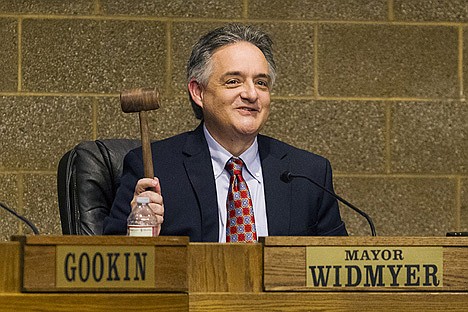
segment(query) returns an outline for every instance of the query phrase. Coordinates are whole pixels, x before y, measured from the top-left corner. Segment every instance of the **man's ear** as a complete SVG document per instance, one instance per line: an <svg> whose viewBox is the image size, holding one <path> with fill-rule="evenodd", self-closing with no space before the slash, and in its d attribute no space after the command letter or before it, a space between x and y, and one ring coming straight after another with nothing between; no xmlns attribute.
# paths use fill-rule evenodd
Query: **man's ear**
<svg viewBox="0 0 468 312"><path fill-rule="evenodd" d="M203 108L203 89L201 85L194 79L191 79L189 83L188 84L188 89L192 99L197 105Z"/></svg>

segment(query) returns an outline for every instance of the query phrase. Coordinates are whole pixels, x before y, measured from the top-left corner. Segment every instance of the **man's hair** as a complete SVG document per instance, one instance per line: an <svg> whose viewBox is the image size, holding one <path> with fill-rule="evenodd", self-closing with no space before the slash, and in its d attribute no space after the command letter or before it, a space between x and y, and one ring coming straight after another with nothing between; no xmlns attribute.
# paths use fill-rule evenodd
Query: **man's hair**
<svg viewBox="0 0 468 312"><path fill-rule="evenodd" d="M206 87L212 71L212 56L218 48L239 42L248 42L254 45L261 50L269 66L269 74L271 78L271 86L273 86L276 76L276 66L273 55L272 44L271 38L265 33L259 29L252 26L237 24L229 24L213 30L201 37L197 43L193 47L192 52L187 65L187 81L189 82L193 79L197 81L201 86ZM203 119L203 111L193 100L189 92L191 104L197 119Z"/></svg>

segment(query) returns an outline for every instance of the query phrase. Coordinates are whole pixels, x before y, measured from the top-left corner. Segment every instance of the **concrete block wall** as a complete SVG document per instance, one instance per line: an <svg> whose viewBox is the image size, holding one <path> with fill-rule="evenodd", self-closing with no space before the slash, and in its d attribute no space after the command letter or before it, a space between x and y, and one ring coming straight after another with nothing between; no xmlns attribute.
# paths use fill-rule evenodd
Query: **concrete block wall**
<svg viewBox="0 0 468 312"><path fill-rule="evenodd" d="M201 34L216 26L231 22L249 23L263 27L274 38L279 77L272 96L272 116L262 132L329 158L334 169L336 192L370 214L380 235L444 236L447 231L468 231L468 105L465 98L468 80L468 0L216 0L129 1L125 0L0 0L0 199L33 221L44 234L61 234L57 201L56 170L60 157L80 141L102 138L138 138L138 117L120 112L118 96L122 89L144 86L158 87L163 95L163 108L151 115L152 138L158 139L191 129L198 124L192 114L185 90L185 63L192 45ZM0 211L0 239L6 240L13 234L30 232L4 211ZM351 235L368 235L369 229L363 219L343 206L342 213Z"/></svg>

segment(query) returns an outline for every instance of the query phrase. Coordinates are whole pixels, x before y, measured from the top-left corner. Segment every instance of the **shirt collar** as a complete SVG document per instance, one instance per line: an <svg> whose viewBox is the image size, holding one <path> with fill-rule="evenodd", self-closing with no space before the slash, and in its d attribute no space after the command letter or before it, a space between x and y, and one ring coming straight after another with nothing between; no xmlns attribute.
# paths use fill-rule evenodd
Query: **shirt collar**
<svg viewBox="0 0 468 312"><path fill-rule="evenodd" d="M215 180L223 173L226 163L233 155L229 152L216 141L211 135L203 123L203 128L206 140L208 144L209 149L212 160L214 174ZM258 147L257 136L251 146L243 153L239 157L245 163L245 167L252 177L261 182L262 178L261 171L261 164L259 155L258 151Z"/></svg>

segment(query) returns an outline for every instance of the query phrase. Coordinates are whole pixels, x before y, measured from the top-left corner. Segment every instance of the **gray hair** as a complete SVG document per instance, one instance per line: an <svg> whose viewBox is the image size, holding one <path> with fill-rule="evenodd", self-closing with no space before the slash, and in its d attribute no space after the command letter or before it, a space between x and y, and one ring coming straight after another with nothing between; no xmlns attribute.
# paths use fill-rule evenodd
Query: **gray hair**
<svg viewBox="0 0 468 312"><path fill-rule="evenodd" d="M252 26L248 26L239 24L229 24L213 30L201 37L197 43L193 47L192 52L187 65L187 81L189 82L193 79L197 81L201 86L206 87L212 71L212 64L211 62L212 56L217 49L221 47L243 41L251 43L261 50L269 66L269 74L271 78L271 86L273 86L276 76L276 66L273 55L272 44L271 38L264 32ZM191 104L197 119L203 119L203 111L193 100L189 93Z"/></svg>

